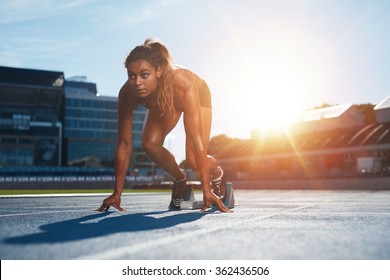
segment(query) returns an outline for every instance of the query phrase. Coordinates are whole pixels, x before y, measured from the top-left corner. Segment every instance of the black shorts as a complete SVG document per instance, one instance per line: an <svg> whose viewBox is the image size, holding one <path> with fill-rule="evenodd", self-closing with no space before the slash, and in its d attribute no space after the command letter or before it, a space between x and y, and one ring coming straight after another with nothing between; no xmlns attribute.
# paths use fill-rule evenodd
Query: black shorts
<svg viewBox="0 0 390 280"><path fill-rule="evenodd" d="M199 92L200 106L203 108L208 108L212 109L211 96L211 94L208 85L203 80L203 82L200 88L199 87Z"/></svg>

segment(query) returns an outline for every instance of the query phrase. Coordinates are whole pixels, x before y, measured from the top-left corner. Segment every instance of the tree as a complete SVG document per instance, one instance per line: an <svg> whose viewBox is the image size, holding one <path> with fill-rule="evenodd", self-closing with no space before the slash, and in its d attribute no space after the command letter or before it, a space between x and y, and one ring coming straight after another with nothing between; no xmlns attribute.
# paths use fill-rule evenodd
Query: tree
<svg viewBox="0 0 390 280"><path fill-rule="evenodd" d="M316 106L307 110L307 111L311 111L312 110L325 108L333 106L336 106L328 103L324 103L318 106Z"/></svg>
<svg viewBox="0 0 390 280"><path fill-rule="evenodd" d="M376 116L373 104L368 103L366 104L360 104L356 105L357 109L364 115L365 119L365 124L375 123L376 121Z"/></svg>
<svg viewBox="0 0 390 280"><path fill-rule="evenodd" d="M208 150L208 154L215 156L216 154L228 146L232 141L233 140L224 134L220 134L222 135L215 136L211 138L209 143Z"/></svg>
<svg viewBox="0 0 390 280"><path fill-rule="evenodd" d="M365 124L370 124L376 122L376 115L374 109L374 105L370 103L365 103L367 104L359 104L355 105L358 111L359 110L364 116L365 120ZM336 106L328 103L324 103L321 105L317 106L310 109L308 109L308 111L312 110L325 108L333 106Z"/></svg>

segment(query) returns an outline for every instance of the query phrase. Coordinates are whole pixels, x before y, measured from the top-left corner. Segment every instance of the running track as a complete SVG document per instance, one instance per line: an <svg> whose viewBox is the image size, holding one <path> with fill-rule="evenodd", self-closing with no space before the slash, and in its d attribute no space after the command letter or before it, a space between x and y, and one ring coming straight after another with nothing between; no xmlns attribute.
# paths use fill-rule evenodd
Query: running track
<svg viewBox="0 0 390 280"><path fill-rule="evenodd" d="M235 190L236 206L233 213L223 213L211 210L206 213L200 213L196 210L176 211L167 211L170 194L165 192L157 193L125 194L122 199L122 206L128 211L121 213L113 209L104 213L94 212L106 195L28 196L0 196L0 259L5 260L34 260L107 259L170 260L174 259L215 260L224 259L249 260L390 260L390 191L340 191L278 190ZM195 193L198 199L202 195Z"/></svg>

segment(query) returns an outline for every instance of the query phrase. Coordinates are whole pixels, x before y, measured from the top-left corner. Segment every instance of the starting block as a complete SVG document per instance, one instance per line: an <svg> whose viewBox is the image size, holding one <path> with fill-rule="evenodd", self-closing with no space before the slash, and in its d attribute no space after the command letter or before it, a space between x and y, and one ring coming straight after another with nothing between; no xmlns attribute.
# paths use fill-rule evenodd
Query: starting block
<svg viewBox="0 0 390 280"><path fill-rule="evenodd" d="M195 199L192 185L188 184L187 183L185 190L184 201L194 201Z"/></svg>
<svg viewBox="0 0 390 280"><path fill-rule="evenodd" d="M203 208L203 200L195 200L194 194L193 191L192 184L186 186L185 200L181 203L180 209L183 210L192 210L199 209ZM226 207L230 209L234 208L235 204L234 193L233 187L231 182L226 182L227 193L226 197L223 202ZM213 209L216 206L212 205Z"/></svg>

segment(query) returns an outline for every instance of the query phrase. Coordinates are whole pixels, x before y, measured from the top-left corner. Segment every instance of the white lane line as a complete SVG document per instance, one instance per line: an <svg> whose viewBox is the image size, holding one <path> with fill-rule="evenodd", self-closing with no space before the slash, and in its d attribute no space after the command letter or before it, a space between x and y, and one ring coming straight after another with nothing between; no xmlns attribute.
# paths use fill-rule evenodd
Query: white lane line
<svg viewBox="0 0 390 280"><path fill-rule="evenodd" d="M73 206L69 207L65 206L58 207L60 206L35 206L23 207L23 209L30 208L34 208L35 212L12 213L6 214L0 214L0 218L7 217L20 216L37 215L44 214L59 213L63 213L68 212L66 213L79 212L89 212L98 214L99 212L96 211L100 204L99 205L95 204L88 204L90 205L77 206ZM123 205L121 206L125 209L131 209L135 207L134 205ZM136 206L149 205L148 203L142 203L144 204L139 204ZM58 209L57 210L49 211L50 208ZM39 211L39 209L42 209L47 211ZM70 208L73 208L69 210L66 210ZM65 209L63 210L58 210L59 209Z"/></svg>
<svg viewBox="0 0 390 280"><path fill-rule="evenodd" d="M87 196L108 196L112 194L113 193L66 193L62 194L60 193L58 194L22 194L4 195L0 195L0 199L5 198L3 199L12 198L32 198L51 197L75 197L82 196L80 197ZM123 193L123 196L129 196L148 195L165 194L168 192L138 192L136 193Z"/></svg>
<svg viewBox="0 0 390 280"><path fill-rule="evenodd" d="M18 213L8 214L4 214L0 215L0 218L7 217L21 216L30 215L50 214L57 213L64 213L66 212L71 213L78 212L82 212L89 211L85 209L83 210L78 210L72 209L74 210L70 210L50 211L34 212Z"/></svg>
<svg viewBox="0 0 390 280"><path fill-rule="evenodd" d="M98 208L100 204L99 205L91 204L90 205L76 206L71 206L74 210L65 210L47 211L39 212L41 211L34 212L14 213L4 214L0 214L0 218L5 217L35 215L46 214L67 212L84 211L93 211ZM66 197L89 196L105 196L110 195L109 193L105 194L106 193L88 193L82 194L74 193L72 194L38 194L16 195L1 195L0 199L4 198L5 199L12 198L10 199L17 198L40 198L61 197ZM151 195L155 195L166 194L163 192L153 192L155 193L147 192L138 192L136 193L124 193L123 196L136 196ZM30 208L39 209L41 208L46 210L52 208L58 209L59 208L63 208L67 209L70 207L62 206L30 206L26 207L22 207L23 209ZM121 206L127 209L132 208L132 205ZM73 208L81 208L84 210L78 210Z"/></svg>
<svg viewBox="0 0 390 280"><path fill-rule="evenodd" d="M141 251L149 250L156 247L166 245L173 244L177 244L183 240L189 240L192 238L218 231L227 229L228 228L237 227L243 224L248 224L258 222L262 220L266 219L287 213L304 209L312 207L329 203L336 201L337 199L318 203L316 203L291 209L276 213L263 216L240 220L235 222L231 222L217 225L210 227L178 234L164 237L157 239L149 240L132 245L117 248L100 253L95 253L82 256L75 259L99 260L110 259L120 259L124 256L134 254Z"/></svg>
<svg viewBox="0 0 390 280"><path fill-rule="evenodd" d="M39 209L41 208L47 211L40 211L36 210L36 212L11 213L7 214L0 214L0 218L7 217L19 216L38 215L44 214L61 213L89 212L92 214L96 214L103 213L95 210L100 206L93 204L89 204L91 205L77 206L72 206L71 208L73 209L68 210L70 207L58 207L54 206L50 207L31 207L35 209ZM126 209L131 209L135 207L131 205L130 205L122 205L122 207ZM52 210L54 211L47 210L51 208L60 209L65 209L63 210ZM26 209L26 206L22 208ZM143 205L145 204L140 204Z"/></svg>

